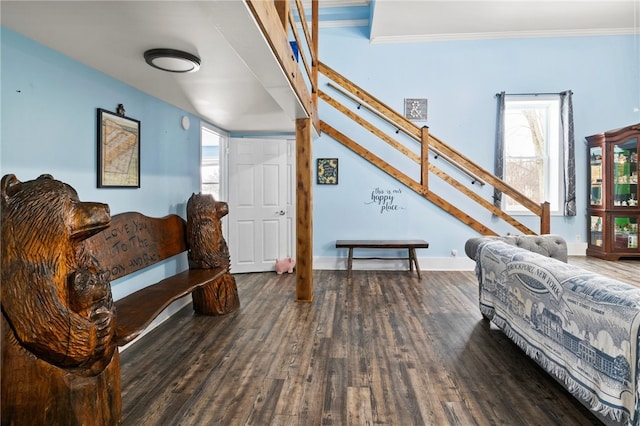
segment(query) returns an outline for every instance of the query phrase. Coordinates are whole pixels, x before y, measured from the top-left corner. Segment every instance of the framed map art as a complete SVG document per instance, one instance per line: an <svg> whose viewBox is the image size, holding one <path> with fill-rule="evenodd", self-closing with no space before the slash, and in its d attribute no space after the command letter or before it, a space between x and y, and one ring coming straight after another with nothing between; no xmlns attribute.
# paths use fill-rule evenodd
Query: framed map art
<svg viewBox="0 0 640 426"><path fill-rule="evenodd" d="M317 158L317 184L332 185L338 185L338 158Z"/></svg>
<svg viewBox="0 0 640 426"><path fill-rule="evenodd" d="M140 121L99 108L97 109L98 170L97 186L101 188L108 187L125 187L140 188Z"/></svg>

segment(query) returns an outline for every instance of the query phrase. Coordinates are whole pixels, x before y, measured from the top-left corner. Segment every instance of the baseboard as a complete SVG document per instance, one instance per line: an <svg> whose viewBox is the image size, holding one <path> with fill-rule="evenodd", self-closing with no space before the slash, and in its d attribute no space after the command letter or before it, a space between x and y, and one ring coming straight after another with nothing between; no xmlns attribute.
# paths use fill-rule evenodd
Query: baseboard
<svg viewBox="0 0 640 426"><path fill-rule="evenodd" d="M418 257L418 262L421 270L426 271L430 270L437 271L471 271L475 270L475 262L465 256L457 256L455 257ZM353 270L394 270L403 271L408 269L408 262L405 260L364 260L353 260ZM343 257L314 257L313 269L324 270L346 270L347 259Z"/></svg>
<svg viewBox="0 0 640 426"><path fill-rule="evenodd" d="M567 252L569 256L586 256L587 243L581 242L567 242Z"/></svg>

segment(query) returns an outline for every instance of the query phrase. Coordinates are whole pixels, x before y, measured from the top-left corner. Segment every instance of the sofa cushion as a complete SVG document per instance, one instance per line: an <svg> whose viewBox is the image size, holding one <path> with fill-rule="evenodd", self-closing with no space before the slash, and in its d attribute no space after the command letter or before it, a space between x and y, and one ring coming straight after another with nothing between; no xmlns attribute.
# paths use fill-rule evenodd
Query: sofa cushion
<svg viewBox="0 0 640 426"><path fill-rule="evenodd" d="M495 240L499 240L511 245L519 247L541 255L559 260L566 263L568 259L567 248L567 244L564 238L558 235L548 234L542 235L518 235L496 236L485 236L470 238L465 245L465 252L469 258L476 260L476 256L478 247L482 242Z"/></svg>

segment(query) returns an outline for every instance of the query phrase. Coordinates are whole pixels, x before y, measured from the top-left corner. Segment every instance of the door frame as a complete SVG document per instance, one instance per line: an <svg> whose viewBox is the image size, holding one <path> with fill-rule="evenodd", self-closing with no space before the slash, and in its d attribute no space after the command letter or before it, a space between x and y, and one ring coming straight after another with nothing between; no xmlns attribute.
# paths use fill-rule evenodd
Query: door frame
<svg viewBox="0 0 640 426"><path fill-rule="evenodd" d="M296 200L297 196L296 189L296 140L295 135L277 135L263 136L245 135L239 136L229 135L226 141L225 154L225 171L227 174L225 178L225 184L227 192L230 186L228 174L232 163L230 156L231 151L230 146L232 139L258 139L262 141L274 140L275 141L286 141L287 156L286 165L289 169L287 175L290 180L288 184L288 188L290 192L290 203L287 207L288 212L287 217L289 218L291 226L290 239L287 243L290 253L280 255L295 258L297 245L296 244L296 215L297 211L296 206ZM231 208L228 216L229 218L233 213ZM227 222L227 232L229 225Z"/></svg>

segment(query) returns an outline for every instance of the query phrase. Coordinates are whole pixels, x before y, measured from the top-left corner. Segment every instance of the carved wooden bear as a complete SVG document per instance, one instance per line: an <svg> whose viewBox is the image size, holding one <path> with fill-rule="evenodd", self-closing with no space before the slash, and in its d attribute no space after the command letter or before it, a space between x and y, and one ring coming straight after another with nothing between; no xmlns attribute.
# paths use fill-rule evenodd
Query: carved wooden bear
<svg viewBox="0 0 640 426"><path fill-rule="evenodd" d="M99 264L84 248L84 239L110 225L109 207L105 204L81 202L73 188L47 175L22 183L13 175L5 175L1 182L2 255L1 262L2 347L1 406L2 424L28 424L109 425L118 423L121 411L118 351L114 340L115 314L109 281L102 274Z"/></svg>
<svg viewBox="0 0 640 426"><path fill-rule="evenodd" d="M211 194L192 194L187 203L187 226L188 254L189 264L191 268L205 269L219 267L229 267L230 262L229 251L222 233L221 219L228 214L228 205L224 202L216 201Z"/></svg>
<svg viewBox="0 0 640 426"><path fill-rule="evenodd" d="M230 262L228 247L222 233L221 219L228 213L228 205L224 202L216 201L211 194L192 194L187 203L187 236L189 265L191 269L206 269L220 267L228 269ZM194 309L197 313L212 315L219 315L229 313L238 309L240 305L235 279L231 274L227 272L212 283L197 290L192 293Z"/></svg>

